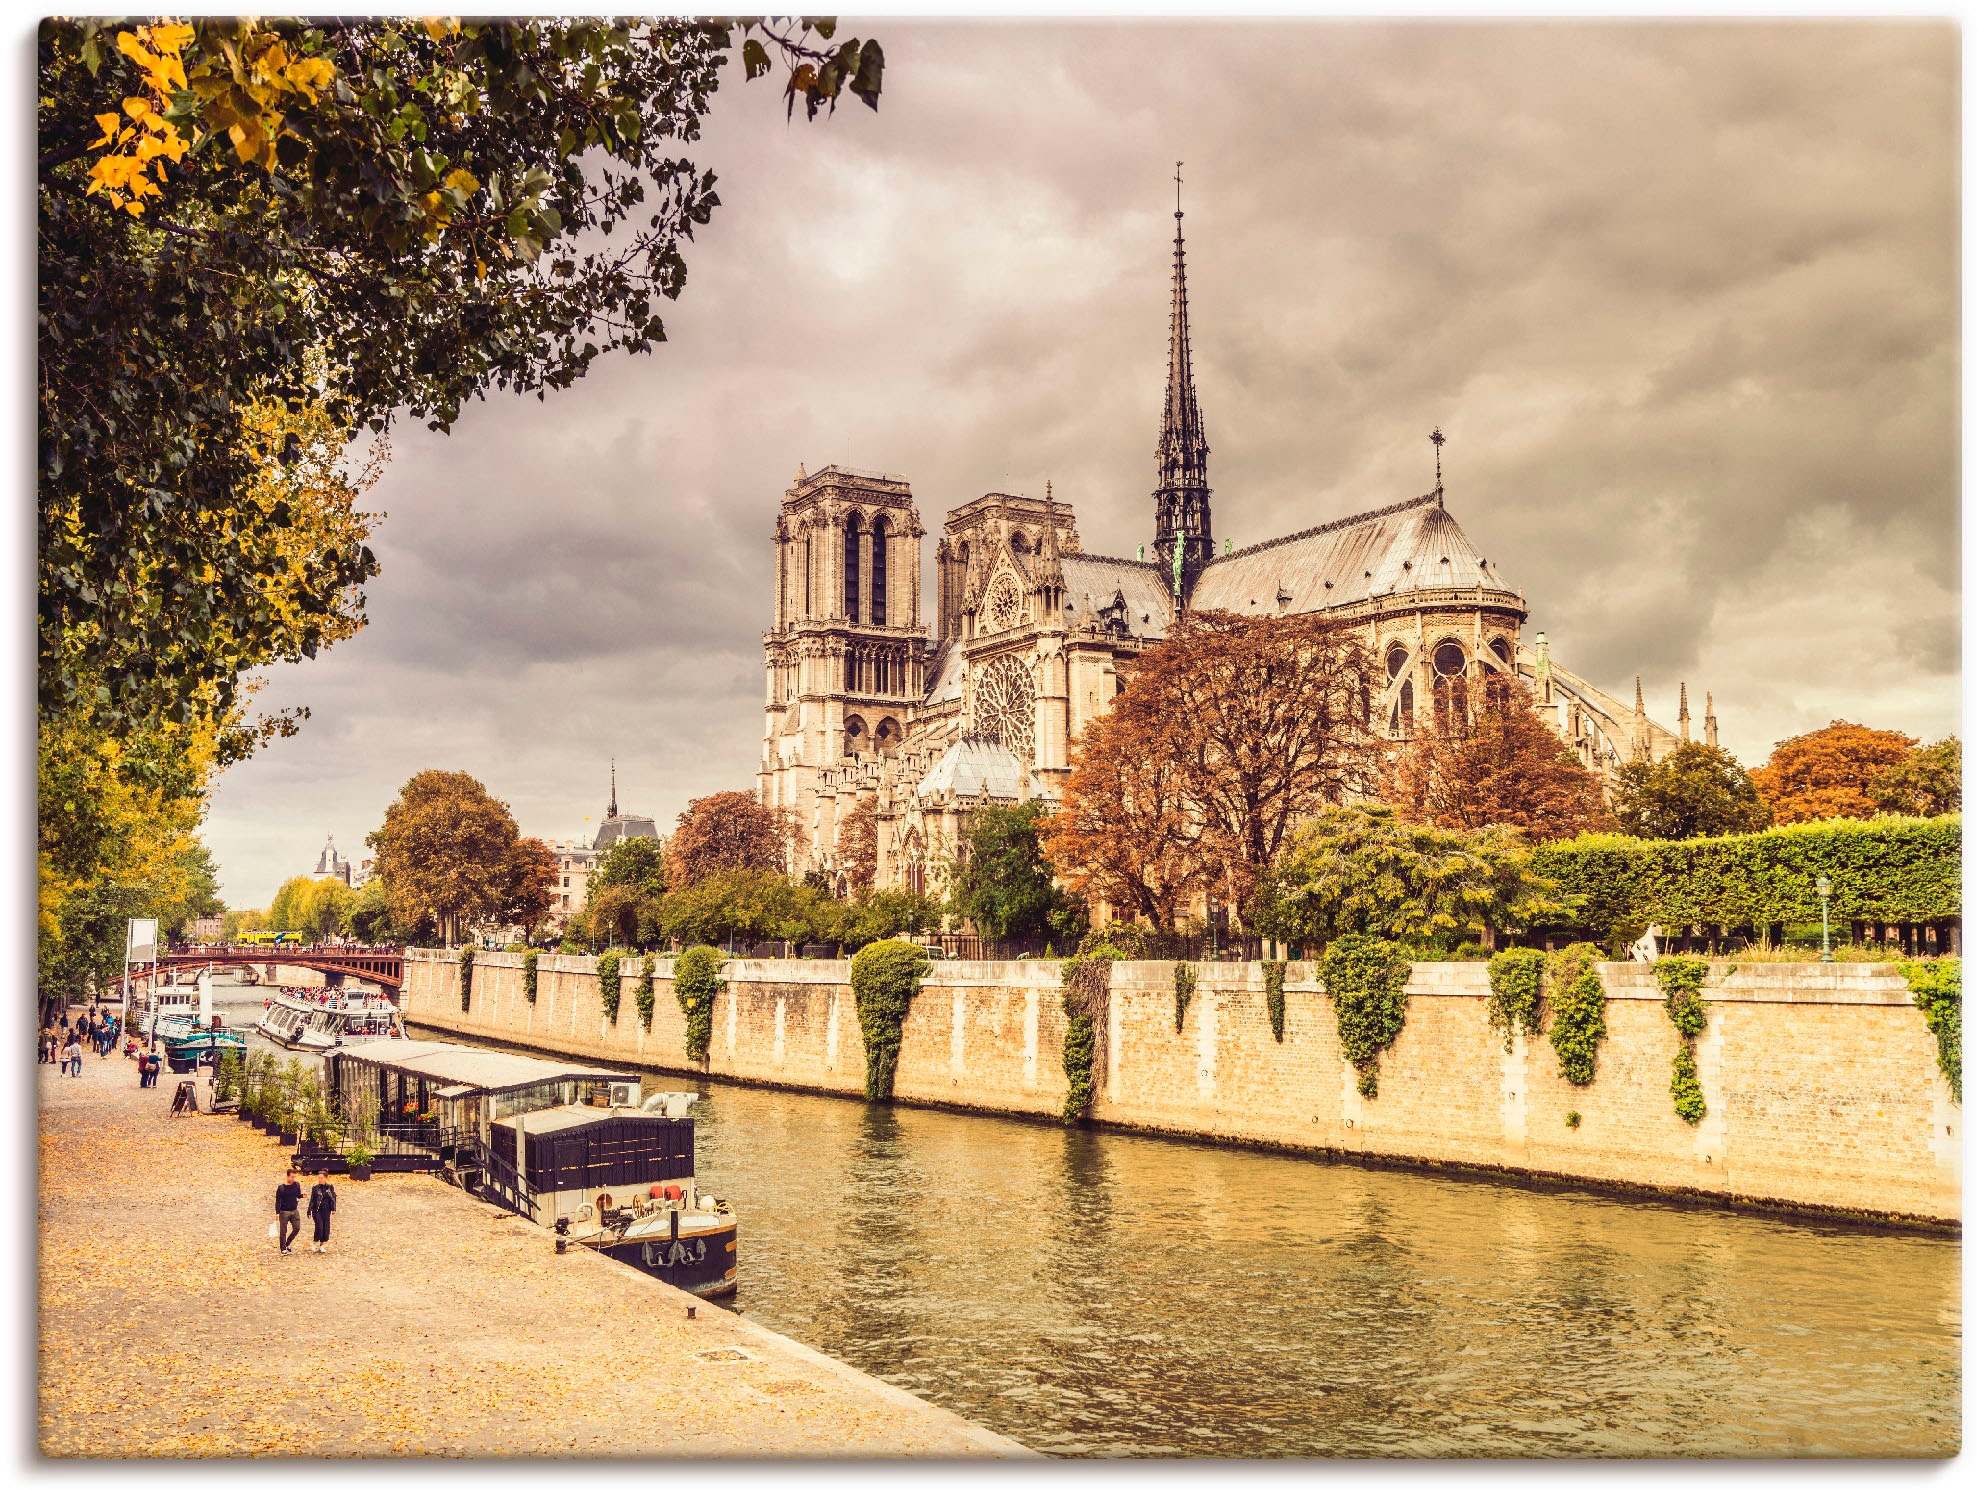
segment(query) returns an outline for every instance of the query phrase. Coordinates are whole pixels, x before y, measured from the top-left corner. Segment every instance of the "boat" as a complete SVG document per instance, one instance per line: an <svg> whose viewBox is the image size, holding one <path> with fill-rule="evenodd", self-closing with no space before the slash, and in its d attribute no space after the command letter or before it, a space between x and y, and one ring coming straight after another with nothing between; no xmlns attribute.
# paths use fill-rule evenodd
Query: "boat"
<svg viewBox="0 0 1978 1490"><path fill-rule="evenodd" d="M700 1189L695 1178L695 1129L691 1111L699 1094L673 1091L642 1096L640 1078L609 1070L447 1042L401 1039L336 1050L325 1060L332 1088L356 1130L376 1130L379 1166L430 1170L556 1234L558 1250L583 1245L700 1297L723 1297L737 1289L737 1220L725 1201Z"/></svg>
<svg viewBox="0 0 1978 1490"><path fill-rule="evenodd" d="M257 1032L283 1048L323 1051L380 1040L405 1039L402 1018L395 1003L386 995L332 990L328 998L314 997L305 992L280 988L267 1000Z"/></svg>
<svg viewBox="0 0 1978 1490"><path fill-rule="evenodd" d="M229 1053L244 1060L247 1048L244 1033L222 1028L198 1028L176 1035L161 1036L168 1068L175 1073L189 1072L201 1065L217 1065Z"/></svg>

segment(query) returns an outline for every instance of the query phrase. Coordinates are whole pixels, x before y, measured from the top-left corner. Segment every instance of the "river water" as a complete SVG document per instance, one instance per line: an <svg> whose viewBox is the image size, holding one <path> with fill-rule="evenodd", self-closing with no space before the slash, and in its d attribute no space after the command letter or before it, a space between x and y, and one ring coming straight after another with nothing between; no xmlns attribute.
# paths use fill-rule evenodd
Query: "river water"
<svg viewBox="0 0 1978 1490"><path fill-rule="evenodd" d="M1816 1223L1223 1147L703 1081L697 1116L700 1184L734 1203L741 1227L739 1305L749 1317L1046 1453L1079 1456L1935 1456L1960 1448L1960 1243L1948 1236ZM688 1084L647 1074L647 1091Z"/></svg>

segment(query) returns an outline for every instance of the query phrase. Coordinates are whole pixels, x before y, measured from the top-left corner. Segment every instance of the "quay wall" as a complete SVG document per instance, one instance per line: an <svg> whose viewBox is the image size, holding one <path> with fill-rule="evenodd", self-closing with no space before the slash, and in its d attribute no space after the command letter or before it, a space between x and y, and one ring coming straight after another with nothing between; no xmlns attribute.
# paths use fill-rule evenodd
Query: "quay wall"
<svg viewBox="0 0 1978 1490"><path fill-rule="evenodd" d="M1936 1045L1897 970L1882 963L1714 963L1703 993L1709 1020L1695 1053L1708 1115L1693 1129L1673 1112L1670 1065L1681 1043L1647 966L1601 963L1609 1003L1595 1082L1582 1088L1564 1081L1549 1043L1515 1036L1510 1051L1486 1023L1487 969L1483 963L1416 963L1411 972L1406 1027L1381 1060L1378 1098L1363 1099L1338 1045L1334 1013L1308 962L1287 967L1283 1042L1270 1032L1260 964L1196 964L1197 990L1177 1033L1172 963L1115 964L1093 1118L1123 1128L1381 1160L1475 1168L1806 1209L1953 1223L1961 1218L1961 1112L1936 1064ZM540 954L536 1002L525 997L520 953L479 952L464 1012L454 955L409 949L403 998L407 1020L434 1029L632 1066L853 1096L863 1093L864 1051L846 961L736 959L727 962L705 1068L688 1063L669 957L656 958L651 1029L644 1028L634 999L639 958L624 958L617 1020L605 1018L592 957ZM1066 1094L1058 962L941 962L922 986L904 1023L895 1100L1054 1118Z"/></svg>

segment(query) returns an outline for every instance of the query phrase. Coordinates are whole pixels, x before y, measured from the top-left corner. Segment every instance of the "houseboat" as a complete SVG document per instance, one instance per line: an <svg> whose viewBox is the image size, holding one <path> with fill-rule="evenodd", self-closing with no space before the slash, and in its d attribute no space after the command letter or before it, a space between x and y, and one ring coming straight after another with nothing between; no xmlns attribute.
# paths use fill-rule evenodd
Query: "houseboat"
<svg viewBox="0 0 1978 1490"><path fill-rule="evenodd" d="M279 989L267 1000L257 1030L266 1038L286 1048L319 1052L372 1041L405 1038L402 1018L395 1003L387 995L356 992Z"/></svg>
<svg viewBox="0 0 1978 1490"><path fill-rule="evenodd" d="M694 1093L660 1092L644 1097L636 1075L447 1042L395 1039L335 1049L325 1060L330 1083L354 1131L375 1132L384 1168L425 1168L534 1221L558 1237L590 1247L688 1292L712 1298L734 1292L738 1279L736 1219L723 1201L700 1190L695 1175ZM410 1162L392 1162L390 1155L419 1156Z"/></svg>

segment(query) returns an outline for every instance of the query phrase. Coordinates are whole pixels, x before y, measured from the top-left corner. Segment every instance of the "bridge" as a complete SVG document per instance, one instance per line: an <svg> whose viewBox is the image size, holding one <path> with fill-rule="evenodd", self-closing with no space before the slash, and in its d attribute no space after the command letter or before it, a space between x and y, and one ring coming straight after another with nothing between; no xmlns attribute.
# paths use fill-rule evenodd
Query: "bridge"
<svg viewBox="0 0 1978 1490"><path fill-rule="evenodd" d="M352 975L396 990L403 987L404 953L400 947L341 948L337 947L307 947L285 948L233 946L203 950L180 947L162 951L156 963L160 972L207 966L301 967L329 974Z"/></svg>

